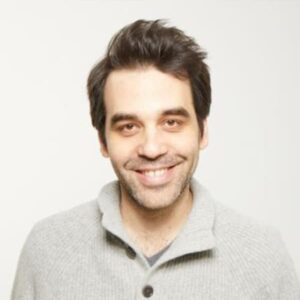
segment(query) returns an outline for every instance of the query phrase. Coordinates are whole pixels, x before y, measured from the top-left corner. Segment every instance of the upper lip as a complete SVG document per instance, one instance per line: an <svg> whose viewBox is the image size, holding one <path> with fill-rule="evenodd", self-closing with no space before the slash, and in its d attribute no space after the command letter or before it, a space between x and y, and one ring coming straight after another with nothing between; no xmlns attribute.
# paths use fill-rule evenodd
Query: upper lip
<svg viewBox="0 0 300 300"><path fill-rule="evenodd" d="M178 164L174 164L170 165L166 165L157 167L140 167L134 170L140 172L155 171L159 170L164 169L170 168L175 166Z"/></svg>

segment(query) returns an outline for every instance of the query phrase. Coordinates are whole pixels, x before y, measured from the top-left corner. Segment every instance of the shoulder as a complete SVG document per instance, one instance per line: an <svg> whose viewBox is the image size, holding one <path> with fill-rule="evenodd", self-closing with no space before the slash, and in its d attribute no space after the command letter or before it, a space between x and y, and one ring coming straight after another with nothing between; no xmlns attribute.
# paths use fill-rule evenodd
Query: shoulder
<svg viewBox="0 0 300 300"><path fill-rule="evenodd" d="M23 291L24 282L29 284L29 289L32 281L37 286L44 286L48 285L51 274L56 278L57 274L73 266L80 258L85 257L87 253L90 253L97 238L102 233L100 224L101 220L101 215L96 200L93 200L48 217L37 222L31 230L22 249L19 260L15 286L16 291L20 289Z"/></svg>
<svg viewBox="0 0 300 300"><path fill-rule="evenodd" d="M232 208L215 199L208 189L194 180L192 186L195 197L200 199L199 203L202 203L201 209L203 213L201 216L200 209L198 218L203 217L212 216L212 220L211 224L213 233L216 239L216 243L220 249L221 246L223 250L230 248L235 255L242 254L246 254L248 250L250 257L259 254L260 257L262 254L271 255L280 251L282 243L279 231L274 227L257 220L254 218L238 212Z"/></svg>
<svg viewBox="0 0 300 300"><path fill-rule="evenodd" d="M265 240L266 237L271 237L275 234L278 238L279 231L275 227L258 220L253 217L246 215L235 210L234 209L219 202L215 201L215 229L216 233L219 237L222 240L230 238L231 239L237 238L243 241L251 240L252 242Z"/></svg>
<svg viewBox="0 0 300 300"><path fill-rule="evenodd" d="M61 253L66 253L72 249L72 251L80 249L89 243L99 234L101 218L101 213L98 207L96 200L93 200L77 206L65 211L47 217L35 223L28 236L24 247L24 251L26 250L32 256L38 253L40 258L42 254L46 256Z"/></svg>
<svg viewBox="0 0 300 300"><path fill-rule="evenodd" d="M88 225L92 221L99 220L100 214L96 200L91 200L58 213L51 215L36 222L35 226L40 228L49 226L72 225L80 223L83 225Z"/></svg>
<svg viewBox="0 0 300 300"><path fill-rule="evenodd" d="M215 234L220 245L229 246L237 252L241 251L249 257L255 258L257 256L262 257L262 255L271 257L275 256L277 257L283 249L283 242L279 230L275 227L257 220L254 218L240 213L231 208L217 202L216 201L215 206L216 217L215 222Z"/></svg>
<svg viewBox="0 0 300 300"><path fill-rule="evenodd" d="M285 299L298 299L300 295L300 287L298 278L295 270L294 263L289 254L278 229L272 226L265 224L250 217L239 213L234 210L215 201L215 210L216 214L215 227L215 234L217 241L217 256L225 265L237 287L250 294L254 294L255 289L258 291L254 298L259 297L264 293L268 294L270 299L274 299L279 296Z"/></svg>
<svg viewBox="0 0 300 300"><path fill-rule="evenodd" d="M216 214L215 227L215 234L218 246L218 252L222 260L226 262L227 266L235 276L243 278L244 282L256 282L268 284L270 282L277 280L286 272L293 272L292 262L278 229L272 226L263 223L251 217L241 214L230 208L216 202L215 205Z"/></svg>

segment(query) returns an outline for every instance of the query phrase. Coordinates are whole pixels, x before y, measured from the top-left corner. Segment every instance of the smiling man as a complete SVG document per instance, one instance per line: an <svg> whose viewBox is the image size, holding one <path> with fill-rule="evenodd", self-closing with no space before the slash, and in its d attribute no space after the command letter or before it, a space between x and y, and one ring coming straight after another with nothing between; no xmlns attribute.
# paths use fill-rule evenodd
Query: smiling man
<svg viewBox="0 0 300 300"><path fill-rule="evenodd" d="M146 65L130 69L115 70L108 76L104 91L106 114L105 137L105 145L100 135L102 154L110 158L114 169L120 182L121 198L120 207L125 227L131 238L147 256L151 256L165 247L173 240L184 223L192 206L192 193L190 189L190 181L197 165L199 150L207 145L206 128L203 137L201 136L193 103L193 98L189 81L185 79L179 79L170 74L162 72L152 66Z"/></svg>
<svg viewBox="0 0 300 300"><path fill-rule="evenodd" d="M293 265L278 232L271 227L261 225L214 200L206 188L193 177L199 158L199 154L208 144L208 118L211 101L210 78L208 68L204 61L206 54L193 39L174 27L167 27L161 20L153 21L138 20L119 31L113 38L103 59L92 69L88 81L88 86L92 123L97 128L102 155L110 159L118 180L104 186L96 199L80 206L38 222L30 234L21 254L11 299L48 300L146 299L300 299L299 284Z"/></svg>

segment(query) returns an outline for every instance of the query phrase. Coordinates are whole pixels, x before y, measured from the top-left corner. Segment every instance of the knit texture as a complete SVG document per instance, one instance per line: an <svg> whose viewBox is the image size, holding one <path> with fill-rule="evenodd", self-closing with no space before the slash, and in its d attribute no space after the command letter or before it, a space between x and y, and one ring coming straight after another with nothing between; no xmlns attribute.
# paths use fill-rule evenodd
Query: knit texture
<svg viewBox="0 0 300 300"><path fill-rule="evenodd" d="M132 243L123 227L119 207L119 185L117 181L104 186L96 199L38 222L31 231L21 252L11 296L11 300L73 300L128 299L179 299L245 299L300 300L300 285L291 259L277 230L271 227L259 224L251 219L242 215L214 200L204 186L193 179L191 185L193 196L193 206L185 225L165 253L151 267L137 246Z"/></svg>

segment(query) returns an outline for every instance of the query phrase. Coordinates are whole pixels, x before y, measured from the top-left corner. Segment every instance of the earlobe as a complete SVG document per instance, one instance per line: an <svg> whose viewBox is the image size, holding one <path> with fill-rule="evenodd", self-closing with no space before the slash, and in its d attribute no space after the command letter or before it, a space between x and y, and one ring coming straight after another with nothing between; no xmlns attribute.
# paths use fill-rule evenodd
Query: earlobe
<svg viewBox="0 0 300 300"><path fill-rule="evenodd" d="M207 147L208 143L208 127L207 120L206 118L203 122L203 134L200 141L199 147L201 150Z"/></svg>
<svg viewBox="0 0 300 300"><path fill-rule="evenodd" d="M102 156L108 158L109 156L106 144L104 142L100 134L101 133L98 133L98 137L100 144L100 149Z"/></svg>
<svg viewBox="0 0 300 300"><path fill-rule="evenodd" d="M107 150L105 146L101 144L100 149L103 156L104 157L108 158L109 156Z"/></svg>

